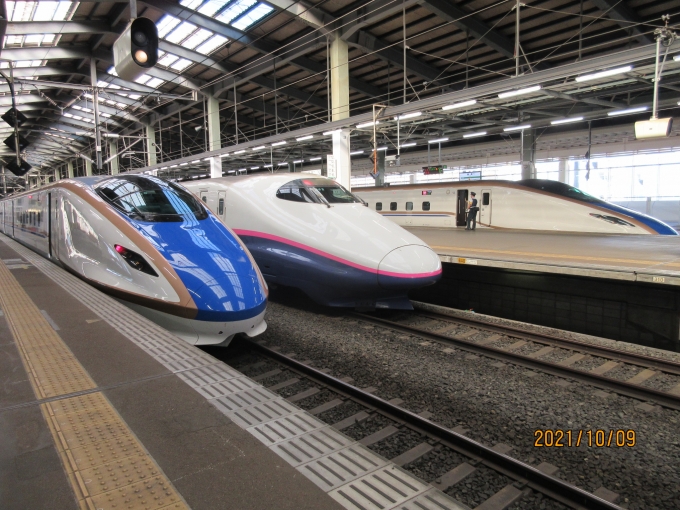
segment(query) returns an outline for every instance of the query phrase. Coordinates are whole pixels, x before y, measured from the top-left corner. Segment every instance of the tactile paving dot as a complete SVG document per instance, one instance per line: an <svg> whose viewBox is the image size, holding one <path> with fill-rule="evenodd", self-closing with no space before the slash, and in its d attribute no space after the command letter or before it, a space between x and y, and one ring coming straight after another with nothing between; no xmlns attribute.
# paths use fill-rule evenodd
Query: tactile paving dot
<svg viewBox="0 0 680 510"><path fill-rule="evenodd" d="M90 497L95 508L133 509L159 509L167 507L171 505L179 505L175 508L186 508L169 482L161 477L154 477L148 480L112 490Z"/></svg>
<svg viewBox="0 0 680 510"><path fill-rule="evenodd" d="M128 430L127 426L118 419L105 422L99 422L85 426L77 427L67 430L62 430L61 432L69 449L80 447L90 443L94 443L111 439L116 436L126 434Z"/></svg>
<svg viewBox="0 0 680 510"><path fill-rule="evenodd" d="M94 496L98 494L147 480L159 475L158 469L154 463L147 455L136 455L79 472L81 477L90 496Z"/></svg>
<svg viewBox="0 0 680 510"><path fill-rule="evenodd" d="M119 419L114 410L108 406L101 406L98 408L85 411L57 415L55 419L61 431L86 428L99 424L112 421Z"/></svg>
<svg viewBox="0 0 680 510"><path fill-rule="evenodd" d="M71 456L78 470L85 470L131 456L144 454L144 450L132 435L125 434L106 441L102 441L79 448L71 450Z"/></svg>
<svg viewBox="0 0 680 510"><path fill-rule="evenodd" d="M48 404L54 415L58 417L61 414L82 412L101 407L108 406L108 403L101 393L92 393L84 395L63 399L51 402Z"/></svg>

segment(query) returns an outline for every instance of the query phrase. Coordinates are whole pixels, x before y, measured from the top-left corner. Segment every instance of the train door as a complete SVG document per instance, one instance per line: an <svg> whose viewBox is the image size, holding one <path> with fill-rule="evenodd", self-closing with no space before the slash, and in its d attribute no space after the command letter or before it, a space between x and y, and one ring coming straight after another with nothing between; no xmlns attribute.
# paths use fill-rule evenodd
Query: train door
<svg viewBox="0 0 680 510"><path fill-rule="evenodd" d="M456 226L466 226L466 211L468 196L468 189L459 189L457 192L457 197L456 220Z"/></svg>
<svg viewBox="0 0 680 510"><path fill-rule="evenodd" d="M53 257L52 252L52 193L48 191L47 196L47 207L46 224L48 244L48 256L50 259Z"/></svg>
<svg viewBox="0 0 680 510"><path fill-rule="evenodd" d="M59 214L62 197L60 191L55 190L54 192L50 193L49 202L49 207L50 211L49 218L50 255L53 260L59 260L60 244L60 232L63 232L62 219Z"/></svg>
<svg viewBox="0 0 680 510"><path fill-rule="evenodd" d="M208 190L206 189L204 190L199 190L199 196L202 201L206 204L207 204L208 200Z"/></svg>
<svg viewBox="0 0 680 510"><path fill-rule="evenodd" d="M479 222L487 225L491 225L492 204L491 197L491 189L483 189L482 194L480 208L480 215Z"/></svg>
<svg viewBox="0 0 680 510"><path fill-rule="evenodd" d="M219 191L218 194L217 211L216 211L218 216L222 219L226 219L225 216L226 191Z"/></svg>

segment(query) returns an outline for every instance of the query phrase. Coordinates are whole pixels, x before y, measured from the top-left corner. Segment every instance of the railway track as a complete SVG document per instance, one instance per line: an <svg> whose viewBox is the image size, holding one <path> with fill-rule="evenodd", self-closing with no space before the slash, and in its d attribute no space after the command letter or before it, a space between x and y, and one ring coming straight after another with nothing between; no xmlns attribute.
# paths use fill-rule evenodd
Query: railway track
<svg viewBox="0 0 680 510"><path fill-rule="evenodd" d="M499 510L511 507L524 508L522 501L536 492L571 508L612 510L620 507L554 476L557 468L548 464L533 466L507 455L510 449L507 445L486 446L465 436L464 430L450 429L430 421L426 413L416 414L400 406L399 399L387 401L373 394L374 388L361 389L353 385L351 380L337 378L304 362L255 342L243 339L242 345L255 352L260 360L235 367L272 390L279 392L291 402L301 405L326 391L322 403L315 401L313 409L307 406L308 412L351 435L364 446L371 448L399 435L405 436L406 449L390 460L405 468L434 453L443 456L455 454L460 462L437 479L430 481L433 486L443 491L466 482L475 471L492 470L505 480L502 487L476 508L488 510ZM370 420L378 424L378 429L368 427L364 436L360 424ZM331 412L342 408L348 409L347 416ZM558 505L549 508L562 508Z"/></svg>
<svg viewBox="0 0 680 510"><path fill-rule="evenodd" d="M430 311L418 311L398 315L396 320L360 313L351 314L359 320L430 340L443 343L484 356L564 378L586 383L601 389L680 411L680 364L670 361L543 334L528 332L517 328L450 316ZM644 385L661 377L665 378L664 391ZM618 372L625 375L623 379L609 376Z"/></svg>

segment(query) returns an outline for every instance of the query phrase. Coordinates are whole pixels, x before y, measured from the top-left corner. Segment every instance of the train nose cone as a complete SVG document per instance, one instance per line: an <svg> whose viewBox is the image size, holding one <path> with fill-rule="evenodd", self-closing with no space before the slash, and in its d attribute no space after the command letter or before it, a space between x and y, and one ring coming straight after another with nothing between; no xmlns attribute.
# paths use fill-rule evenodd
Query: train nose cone
<svg viewBox="0 0 680 510"><path fill-rule="evenodd" d="M420 245L407 245L393 250L382 259L378 266L378 281L381 287L391 289L405 289L416 288L435 283L441 276L442 269L441 262L437 254L428 247Z"/></svg>
<svg viewBox="0 0 680 510"><path fill-rule="evenodd" d="M227 276L220 276L205 279L204 284L190 290L198 311L196 318L200 320L215 321L236 321L250 319L265 310L267 301L265 289L261 285L258 278L253 275L234 274Z"/></svg>

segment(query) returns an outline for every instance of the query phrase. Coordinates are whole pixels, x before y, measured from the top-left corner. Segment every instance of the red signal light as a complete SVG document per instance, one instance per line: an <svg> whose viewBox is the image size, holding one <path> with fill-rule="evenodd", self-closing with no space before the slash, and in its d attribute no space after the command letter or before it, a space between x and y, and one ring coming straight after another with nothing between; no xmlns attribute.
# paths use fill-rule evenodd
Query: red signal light
<svg viewBox="0 0 680 510"><path fill-rule="evenodd" d="M123 255L127 251L126 248L125 248L121 246L116 244L115 246L114 244L115 249L119 254Z"/></svg>

